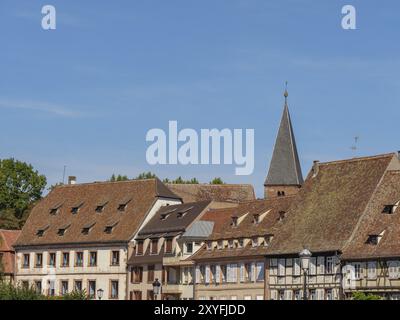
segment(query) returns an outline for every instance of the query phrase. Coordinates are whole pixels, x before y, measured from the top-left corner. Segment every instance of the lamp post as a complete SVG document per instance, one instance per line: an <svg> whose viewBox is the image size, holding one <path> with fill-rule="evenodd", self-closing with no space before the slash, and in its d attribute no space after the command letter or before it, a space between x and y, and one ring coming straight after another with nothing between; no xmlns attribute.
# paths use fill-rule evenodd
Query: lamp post
<svg viewBox="0 0 400 320"><path fill-rule="evenodd" d="M100 289L97 290L97 294L100 301L102 299L104 290L100 288Z"/></svg>
<svg viewBox="0 0 400 320"><path fill-rule="evenodd" d="M309 263L312 255L310 251L307 249L303 249L299 254L300 259L301 267L303 271L304 282L303 285L303 300L308 300L307 287L307 278L309 267Z"/></svg>
<svg viewBox="0 0 400 320"><path fill-rule="evenodd" d="M152 284L153 288L154 300L157 300L157 295L159 295L161 291L161 284L158 279L157 277L154 282Z"/></svg>

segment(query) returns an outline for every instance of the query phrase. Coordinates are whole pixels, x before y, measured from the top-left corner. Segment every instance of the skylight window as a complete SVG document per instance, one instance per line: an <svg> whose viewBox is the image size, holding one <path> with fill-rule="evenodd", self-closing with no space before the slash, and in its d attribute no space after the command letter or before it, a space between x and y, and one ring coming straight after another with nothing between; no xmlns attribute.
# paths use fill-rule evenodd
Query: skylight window
<svg viewBox="0 0 400 320"><path fill-rule="evenodd" d="M77 214L82 206L83 204L83 202L77 205L74 205L71 209L71 213L73 214Z"/></svg>
<svg viewBox="0 0 400 320"><path fill-rule="evenodd" d="M127 204L120 204L118 207L118 211L122 212L125 211L125 210L127 206Z"/></svg>
<svg viewBox="0 0 400 320"><path fill-rule="evenodd" d="M233 227L237 227L238 225L238 217L236 216L232 216L232 220L231 225Z"/></svg>
<svg viewBox="0 0 400 320"><path fill-rule="evenodd" d="M55 215L58 214L60 207L61 209L62 204L58 204L56 205L51 208L50 209L49 211L51 215Z"/></svg>
<svg viewBox="0 0 400 320"><path fill-rule="evenodd" d="M50 227L48 226L46 226L40 229L38 229L36 234L38 237L42 237L47 229Z"/></svg>
<svg viewBox="0 0 400 320"><path fill-rule="evenodd" d="M110 234L111 234L114 228L118 223L119 222L114 222L116 223L109 224L105 226L104 231L105 233Z"/></svg>
<svg viewBox="0 0 400 320"><path fill-rule="evenodd" d="M258 214L254 214L253 217L253 223L255 224L259 224L260 222L260 215Z"/></svg>
<svg viewBox="0 0 400 320"><path fill-rule="evenodd" d="M85 225L82 229L82 234L87 235L91 230L95 224L96 223L93 223Z"/></svg>
<svg viewBox="0 0 400 320"><path fill-rule="evenodd" d="M382 238L383 237L384 231L379 234L373 234L369 235L366 241L367 244L374 245L378 245Z"/></svg>

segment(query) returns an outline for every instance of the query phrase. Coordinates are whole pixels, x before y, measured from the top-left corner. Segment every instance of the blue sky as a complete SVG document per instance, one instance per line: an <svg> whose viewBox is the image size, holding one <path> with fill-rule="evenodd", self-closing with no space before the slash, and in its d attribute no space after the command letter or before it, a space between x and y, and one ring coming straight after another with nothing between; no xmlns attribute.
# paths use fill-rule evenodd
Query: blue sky
<svg viewBox="0 0 400 320"><path fill-rule="evenodd" d="M1 0L0 5L0 158L13 157L31 163L53 183L62 180L63 166L67 164L67 175L76 175L79 182L106 180L113 172L133 176L150 169L162 178L181 176L207 182L214 176L221 176L227 183L252 183L260 197L283 106L284 81L289 81L289 104L304 174L308 172L314 158L323 161L389 152L400 149L399 133L400 71L400 43L398 39L400 3L394 0L377 1L337 0L263 0L75 1ZM180 128L255 128L255 170L252 176L234 176L234 166L149 166L146 162L146 132L152 128L167 128L169 120L177 120ZM41 7L50 3L57 8L57 31L44 31L41 27ZM344 31L341 27L341 7L350 3L357 8L357 30ZM354 136L360 136L357 151L351 151Z"/></svg>

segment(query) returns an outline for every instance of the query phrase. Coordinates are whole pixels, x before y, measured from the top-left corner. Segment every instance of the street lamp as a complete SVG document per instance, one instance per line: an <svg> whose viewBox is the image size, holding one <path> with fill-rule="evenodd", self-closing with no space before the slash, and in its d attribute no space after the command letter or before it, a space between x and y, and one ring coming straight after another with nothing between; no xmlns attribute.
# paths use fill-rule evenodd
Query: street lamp
<svg viewBox="0 0 400 320"><path fill-rule="evenodd" d="M303 271L304 280L303 289L303 299L306 300L308 299L307 292L307 275L308 273L310 260L312 255L310 251L309 250L305 248L299 254L300 259L301 267Z"/></svg>
<svg viewBox="0 0 400 320"><path fill-rule="evenodd" d="M159 295L161 290L161 284L158 279L157 277L154 282L152 284L153 288L154 300L157 300L157 295Z"/></svg>
<svg viewBox="0 0 400 320"><path fill-rule="evenodd" d="M104 290L100 288L100 289L97 290L97 294L100 301L102 299Z"/></svg>

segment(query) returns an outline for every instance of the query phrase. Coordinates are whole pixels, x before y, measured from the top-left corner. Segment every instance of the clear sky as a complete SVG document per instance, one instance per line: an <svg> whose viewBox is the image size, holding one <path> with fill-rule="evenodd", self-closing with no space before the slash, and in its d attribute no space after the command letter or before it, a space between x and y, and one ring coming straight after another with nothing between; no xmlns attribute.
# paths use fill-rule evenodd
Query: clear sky
<svg viewBox="0 0 400 320"><path fill-rule="evenodd" d="M67 165L67 175L76 175L79 182L106 180L115 172L132 177L143 171L152 170L161 178L196 177L205 183L217 175L230 183L252 183L260 197L283 107L284 81L289 81L289 104L304 176L308 171L314 158L323 161L390 152L400 149L399 129L400 111L400 2L395 0L376 1L370 0L223 0L69 1L1 0L0 5L0 158L13 157L31 163L53 183L62 180L63 166ZM234 166L149 166L146 161L146 132L152 128L167 128L169 120L177 120L179 128L255 128L255 170L252 176L234 176ZM41 27L41 7L46 4L54 5L57 10L57 30L44 32ZM357 30L342 30L341 25L341 7L346 4L355 5L357 12ZM357 151L350 150L355 136L360 136Z"/></svg>

